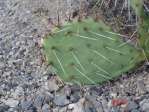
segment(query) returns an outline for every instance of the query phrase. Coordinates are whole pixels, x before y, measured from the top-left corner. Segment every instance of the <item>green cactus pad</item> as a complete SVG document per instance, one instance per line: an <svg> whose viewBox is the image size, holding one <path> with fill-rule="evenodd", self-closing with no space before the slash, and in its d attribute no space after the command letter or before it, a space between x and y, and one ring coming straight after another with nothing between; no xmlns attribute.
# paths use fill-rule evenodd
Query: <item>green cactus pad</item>
<svg viewBox="0 0 149 112"><path fill-rule="evenodd" d="M110 27L106 25L103 23L95 22L91 19L85 19L81 21L75 20L68 22L64 22L61 27L57 27L53 28L49 34L45 36L43 40L44 52L46 56L47 62L52 72L58 75L60 79L67 82L76 83L78 82L86 84L94 84L103 82L111 79L118 76L127 71L131 69L143 60L141 55L138 50L137 50L129 44L125 42L124 42L122 38L118 36L118 34L111 32Z"/></svg>
<svg viewBox="0 0 149 112"><path fill-rule="evenodd" d="M139 28L139 31L138 31L140 35L140 38L138 40L138 46L142 51L146 58L149 59L149 12L145 12L144 8L143 10L143 5L141 1L142 0L131 0L130 3L130 4L132 7L132 8L136 10L138 17L142 20L143 24L143 26Z"/></svg>
<svg viewBox="0 0 149 112"><path fill-rule="evenodd" d="M140 37L138 41L139 48L141 48L142 49L144 54L147 59L149 59L149 25L144 25L146 26L141 27L139 30Z"/></svg>
<svg viewBox="0 0 149 112"><path fill-rule="evenodd" d="M138 16L142 16L142 12L143 8L142 9L142 4L141 0L130 0L130 4L133 9L135 9L136 12Z"/></svg>

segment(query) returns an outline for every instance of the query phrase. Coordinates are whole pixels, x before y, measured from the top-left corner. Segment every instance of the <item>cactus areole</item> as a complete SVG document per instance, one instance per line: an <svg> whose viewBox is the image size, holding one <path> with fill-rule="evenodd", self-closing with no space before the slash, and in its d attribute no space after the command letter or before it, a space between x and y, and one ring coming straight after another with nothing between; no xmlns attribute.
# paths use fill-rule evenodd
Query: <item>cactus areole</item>
<svg viewBox="0 0 149 112"><path fill-rule="evenodd" d="M84 19L81 21L75 20L70 21L66 21L60 26L62 27L56 27L51 30L49 34L44 37L43 42L43 49L46 56L47 64L50 68L50 69L53 73L57 74L60 79L66 82L77 83L79 82L85 84L94 84L103 82L109 80L113 80L113 78L118 76L127 71L131 69L141 62L143 60L143 56L141 55L139 51L129 44L122 39L119 34L113 33L110 28L110 27L100 22L96 22L91 19Z"/></svg>

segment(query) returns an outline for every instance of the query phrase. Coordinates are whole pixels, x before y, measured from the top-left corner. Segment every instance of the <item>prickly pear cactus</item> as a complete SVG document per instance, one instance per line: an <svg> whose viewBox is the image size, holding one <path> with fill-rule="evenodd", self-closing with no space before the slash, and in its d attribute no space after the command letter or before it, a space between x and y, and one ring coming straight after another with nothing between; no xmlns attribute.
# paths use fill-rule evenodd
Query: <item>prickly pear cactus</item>
<svg viewBox="0 0 149 112"><path fill-rule="evenodd" d="M44 52L46 56L47 62L49 66L53 73L58 74L59 78L67 82L78 83L78 82L86 84L94 84L103 82L109 80L122 74L122 73L127 71L131 69L143 60L142 56L139 51L130 45L126 42L125 43L121 37L120 39L119 34L118 34L111 32L110 27L102 23L96 22L95 22L91 19L85 19L81 21L75 20L68 22L64 22L62 26L53 28L49 34L45 36L43 40Z"/></svg>
<svg viewBox="0 0 149 112"><path fill-rule="evenodd" d="M138 41L138 45L139 47L142 51L146 58L149 59L149 12L145 12L143 9L143 1L139 0L130 0L130 3L133 9L134 8L136 10L137 14L142 21L143 22L143 26L139 28L139 31L138 31L140 35L140 37Z"/></svg>
<svg viewBox="0 0 149 112"><path fill-rule="evenodd" d="M141 48L142 49L144 54L147 59L149 59L149 19L148 21L148 25L145 25L139 29L140 38L139 38L138 42L139 48ZM148 18L149 18L149 17L148 16Z"/></svg>

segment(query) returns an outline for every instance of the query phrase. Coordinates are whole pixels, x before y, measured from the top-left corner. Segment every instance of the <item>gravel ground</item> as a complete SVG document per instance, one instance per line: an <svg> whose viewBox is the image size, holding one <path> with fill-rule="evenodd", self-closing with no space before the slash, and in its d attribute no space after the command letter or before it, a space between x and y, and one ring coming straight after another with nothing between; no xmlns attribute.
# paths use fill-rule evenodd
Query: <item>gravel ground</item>
<svg viewBox="0 0 149 112"><path fill-rule="evenodd" d="M0 111L5 112L71 112L134 112L149 112L149 70L148 66L141 66L135 69L137 70L124 74L120 77L111 82L111 81L96 85L92 86L79 85L75 85L66 83L65 85L61 84L59 80L55 76L51 75L50 71L45 69L45 65L43 62L43 57L42 50L40 50L41 45L40 40L42 35L46 33L50 28L49 24L45 18L51 18L55 19L56 15L57 6L55 0L0 0ZM67 11L66 2L65 0L60 3L60 7L64 7L63 12ZM121 101L119 104L115 104L120 100Z"/></svg>

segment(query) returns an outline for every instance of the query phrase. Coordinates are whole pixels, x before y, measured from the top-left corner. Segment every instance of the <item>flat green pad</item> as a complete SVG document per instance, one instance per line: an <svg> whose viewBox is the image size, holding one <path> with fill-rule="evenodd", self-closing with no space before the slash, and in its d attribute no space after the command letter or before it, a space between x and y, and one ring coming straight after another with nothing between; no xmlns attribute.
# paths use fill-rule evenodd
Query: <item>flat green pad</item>
<svg viewBox="0 0 149 112"><path fill-rule="evenodd" d="M149 25L148 25L141 27L139 30L140 37L138 41L139 48L143 49L144 51L143 52L146 58L149 59Z"/></svg>
<svg viewBox="0 0 149 112"><path fill-rule="evenodd" d="M139 48L145 50L143 52L147 59L149 60L149 11L148 13L145 17L145 13L144 16L141 16L142 20L144 25L141 27L140 26L138 33L139 31L140 37L138 40L138 44Z"/></svg>
<svg viewBox="0 0 149 112"><path fill-rule="evenodd" d="M130 0L130 4L133 9L136 9L134 10L138 13L137 14L142 21L143 22L143 26L139 28L139 29L138 33L140 34L140 38L138 40L138 46L142 51L144 55L148 60L149 58L149 12L145 12L144 8L143 10L143 5L141 1L142 0Z"/></svg>
<svg viewBox="0 0 149 112"><path fill-rule="evenodd" d="M46 56L47 62L52 72L58 74L59 78L67 82L77 83L78 82L86 84L94 84L103 82L118 76L127 71L131 69L143 60L141 55L138 50L137 50L129 44L123 41L123 39L110 31L110 27L109 27L103 23L95 22L91 19L85 19L81 21L81 22L77 20L74 20L70 22L64 22L62 26L60 28L56 27L52 29L50 33L43 39L44 52Z"/></svg>

